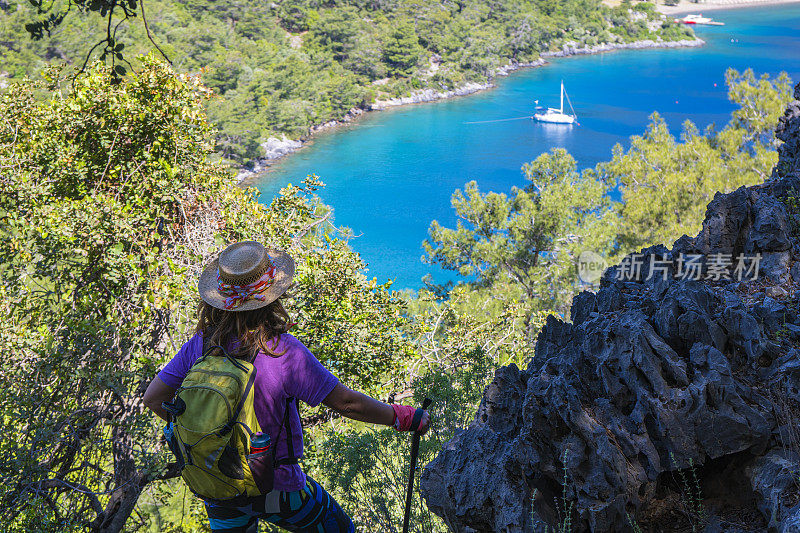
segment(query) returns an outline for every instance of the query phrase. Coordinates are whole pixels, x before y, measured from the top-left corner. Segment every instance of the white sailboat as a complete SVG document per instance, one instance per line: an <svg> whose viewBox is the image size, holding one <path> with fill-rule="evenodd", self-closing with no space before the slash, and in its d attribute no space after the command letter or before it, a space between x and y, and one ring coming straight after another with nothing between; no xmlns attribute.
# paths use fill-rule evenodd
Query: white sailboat
<svg viewBox="0 0 800 533"><path fill-rule="evenodd" d="M535 113L533 118L541 122L564 124L572 124L576 122L577 118L568 96L566 97L573 114L569 115L564 113L564 99L566 94L563 81L561 83L561 90L560 109L548 108L544 111L539 113Z"/></svg>

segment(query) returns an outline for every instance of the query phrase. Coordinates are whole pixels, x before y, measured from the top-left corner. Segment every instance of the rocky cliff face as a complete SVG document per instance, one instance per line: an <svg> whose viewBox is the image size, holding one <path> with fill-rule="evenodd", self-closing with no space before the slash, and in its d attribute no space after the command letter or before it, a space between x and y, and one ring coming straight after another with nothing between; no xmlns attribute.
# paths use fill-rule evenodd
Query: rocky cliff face
<svg viewBox="0 0 800 533"><path fill-rule="evenodd" d="M785 142L778 148L779 156L779 162L773 173L773 177L779 177L792 174L796 176L800 173L800 83L795 87L794 94L795 101L791 102L787 108L784 115L779 121L776 131L777 138Z"/></svg>
<svg viewBox="0 0 800 533"><path fill-rule="evenodd" d="M430 509L442 517L453 531L535 532L560 523L569 504L573 528L580 531L628 531L638 527L660 531L702 526L714 531L800 531L800 289L800 212L791 197L800 197L800 102L793 102L779 126L778 135L784 142L773 178L763 184L716 196L708 206L702 231L695 238L681 237L670 250L660 244L625 259L640 259L640 276L634 276L635 261L606 269L598 293L582 292L573 300L571 324L550 316L539 336L534 358L524 371L512 365L498 370L470 427L451 440L421 475L421 489ZM685 276L691 255L702 263L701 279ZM739 261L750 273L735 270ZM756 277L754 259L761 254Z"/></svg>

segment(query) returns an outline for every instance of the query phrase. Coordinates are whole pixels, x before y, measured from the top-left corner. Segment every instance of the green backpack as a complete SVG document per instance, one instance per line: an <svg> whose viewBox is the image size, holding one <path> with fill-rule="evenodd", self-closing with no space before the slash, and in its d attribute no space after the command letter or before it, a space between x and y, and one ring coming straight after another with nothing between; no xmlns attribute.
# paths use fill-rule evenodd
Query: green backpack
<svg viewBox="0 0 800 533"><path fill-rule="evenodd" d="M288 416L292 398L287 400L283 423L278 435L267 450L251 454L251 439L262 430L255 416L253 388L257 369L249 362L232 357L221 346L213 346L207 349L204 343L202 356L194 363L178 389L172 402L166 402L161 405L171 414L171 419L164 431L169 446L176 458L183 478L192 492L206 500L217 501L265 494L273 489L274 469L278 464L296 464L298 459L292 457L276 461L276 444L282 430L286 427L290 455L293 455L292 438ZM215 350L221 355L214 355Z"/></svg>

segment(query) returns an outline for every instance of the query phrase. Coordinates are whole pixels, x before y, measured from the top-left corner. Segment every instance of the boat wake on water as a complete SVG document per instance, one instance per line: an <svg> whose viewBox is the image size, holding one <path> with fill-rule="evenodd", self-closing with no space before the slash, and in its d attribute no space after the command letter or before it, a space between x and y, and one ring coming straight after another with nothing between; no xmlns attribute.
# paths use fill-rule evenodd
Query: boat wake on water
<svg viewBox="0 0 800 533"><path fill-rule="evenodd" d="M476 124L489 123L509 121L522 120L528 120L534 118L530 116L522 116L524 117L519 117L500 119L491 120L475 121L464 122L463 124Z"/></svg>

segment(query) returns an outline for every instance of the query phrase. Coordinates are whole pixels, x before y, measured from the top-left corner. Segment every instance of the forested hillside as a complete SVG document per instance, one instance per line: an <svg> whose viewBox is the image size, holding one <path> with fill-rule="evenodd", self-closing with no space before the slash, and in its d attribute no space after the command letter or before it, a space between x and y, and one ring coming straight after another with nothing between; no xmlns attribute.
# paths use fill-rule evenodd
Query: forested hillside
<svg viewBox="0 0 800 533"><path fill-rule="evenodd" d="M449 89L468 81L487 81L498 66L535 60L541 52L560 48L567 41L580 46L650 39L678 40L690 36L692 31L663 21L647 2L610 8L595 0L413 0L310 0L201 2L196 0L147 0L133 19L122 21L113 17L114 50L133 62L136 54L153 49L140 14L143 8L151 35L179 72L203 72L204 83L221 95L207 104L210 121L218 127L217 149L225 158L244 163L263 154L259 144L271 136L302 137L314 125L341 118L352 108L366 108L374 99L399 96L420 88ZM57 4L42 15L26 0L0 0L0 76L16 79L37 74L45 62L65 62L80 67L92 46L105 38L109 20L72 6L62 23L38 41L32 41L24 25L62 14Z"/></svg>

